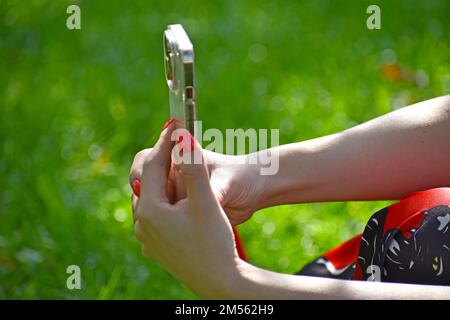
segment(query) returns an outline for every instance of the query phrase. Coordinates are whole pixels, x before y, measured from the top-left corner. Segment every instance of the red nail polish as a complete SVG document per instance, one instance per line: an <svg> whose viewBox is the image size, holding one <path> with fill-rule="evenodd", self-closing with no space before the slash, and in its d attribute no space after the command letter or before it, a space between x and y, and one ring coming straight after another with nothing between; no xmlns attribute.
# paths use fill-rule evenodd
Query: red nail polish
<svg viewBox="0 0 450 320"><path fill-rule="evenodd" d="M175 118L172 118L166 122L163 127L163 131L164 130L172 124L175 120Z"/></svg>
<svg viewBox="0 0 450 320"><path fill-rule="evenodd" d="M131 184L134 194L138 197L140 196L140 192L141 184L139 180L137 179L136 179L132 181L132 186Z"/></svg>
<svg viewBox="0 0 450 320"><path fill-rule="evenodd" d="M177 143L179 144L181 153L188 153L193 151L195 147L195 140L191 134L187 131L180 135Z"/></svg>

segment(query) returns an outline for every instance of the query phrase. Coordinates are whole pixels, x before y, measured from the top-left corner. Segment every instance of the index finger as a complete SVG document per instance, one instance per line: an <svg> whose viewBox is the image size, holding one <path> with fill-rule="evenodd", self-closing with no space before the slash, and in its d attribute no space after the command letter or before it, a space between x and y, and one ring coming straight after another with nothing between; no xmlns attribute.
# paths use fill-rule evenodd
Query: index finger
<svg viewBox="0 0 450 320"><path fill-rule="evenodd" d="M146 157L144 161L143 168L141 186L141 197L143 201L169 202L166 194L168 177L171 161L171 153L174 143L170 138L175 127L174 124L170 124L166 129L164 129L152 151Z"/></svg>
<svg viewBox="0 0 450 320"><path fill-rule="evenodd" d="M148 155L152 152L153 148L149 148L142 150L137 153L134 158L130 170L129 177L129 181L131 187L132 185L134 180L138 180L140 181L142 177L143 166L144 162Z"/></svg>

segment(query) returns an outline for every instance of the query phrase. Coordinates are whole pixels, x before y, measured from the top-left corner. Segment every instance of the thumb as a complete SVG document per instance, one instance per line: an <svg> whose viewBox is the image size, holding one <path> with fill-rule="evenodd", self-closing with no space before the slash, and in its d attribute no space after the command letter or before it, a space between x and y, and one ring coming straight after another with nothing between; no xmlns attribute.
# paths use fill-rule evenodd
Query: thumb
<svg viewBox="0 0 450 320"><path fill-rule="evenodd" d="M182 132L174 132L175 135L179 135L177 140L178 142L172 150L174 165L179 168L184 185L186 189L187 197L190 204L198 209L205 209L209 210L212 205L219 205L216 199L210 184L208 169L201 147L192 135L186 129L178 129Z"/></svg>

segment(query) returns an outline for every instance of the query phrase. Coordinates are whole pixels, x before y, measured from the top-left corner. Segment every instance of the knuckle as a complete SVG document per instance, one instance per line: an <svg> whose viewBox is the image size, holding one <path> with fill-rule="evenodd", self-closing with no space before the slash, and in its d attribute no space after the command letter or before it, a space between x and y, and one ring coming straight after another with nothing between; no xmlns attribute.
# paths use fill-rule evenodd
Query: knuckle
<svg viewBox="0 0 450 320"><path fill-rule="evenodd" d="M139 163L141 163L148 155L152 153L152 148L147 148L140 151L136 154L134 158L134 162Z"/></svg>
<svg viewBox="0 0 450 320"><path fill-rule="evenodd" d="M152 149L151 148L147 148L140 151L135 155L130 169L130 179L139 175L141 171L142 164L145 158L150 154Z"/></svg>

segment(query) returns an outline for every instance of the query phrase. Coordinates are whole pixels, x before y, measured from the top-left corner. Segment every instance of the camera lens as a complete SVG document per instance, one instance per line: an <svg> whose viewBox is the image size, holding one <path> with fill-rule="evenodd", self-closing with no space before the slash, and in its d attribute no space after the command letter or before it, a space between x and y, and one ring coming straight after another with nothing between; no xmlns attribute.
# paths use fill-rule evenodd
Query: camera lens
<svg viewBox="0 0 450 320"><path fill-rule="evenodd" d="M171 44L171 40L172 34L168 31L167 30L164 34L164 56L165 72L167 83L170 89L172 90L176 90L175 85L174 79L175 59Z"/></svg>

